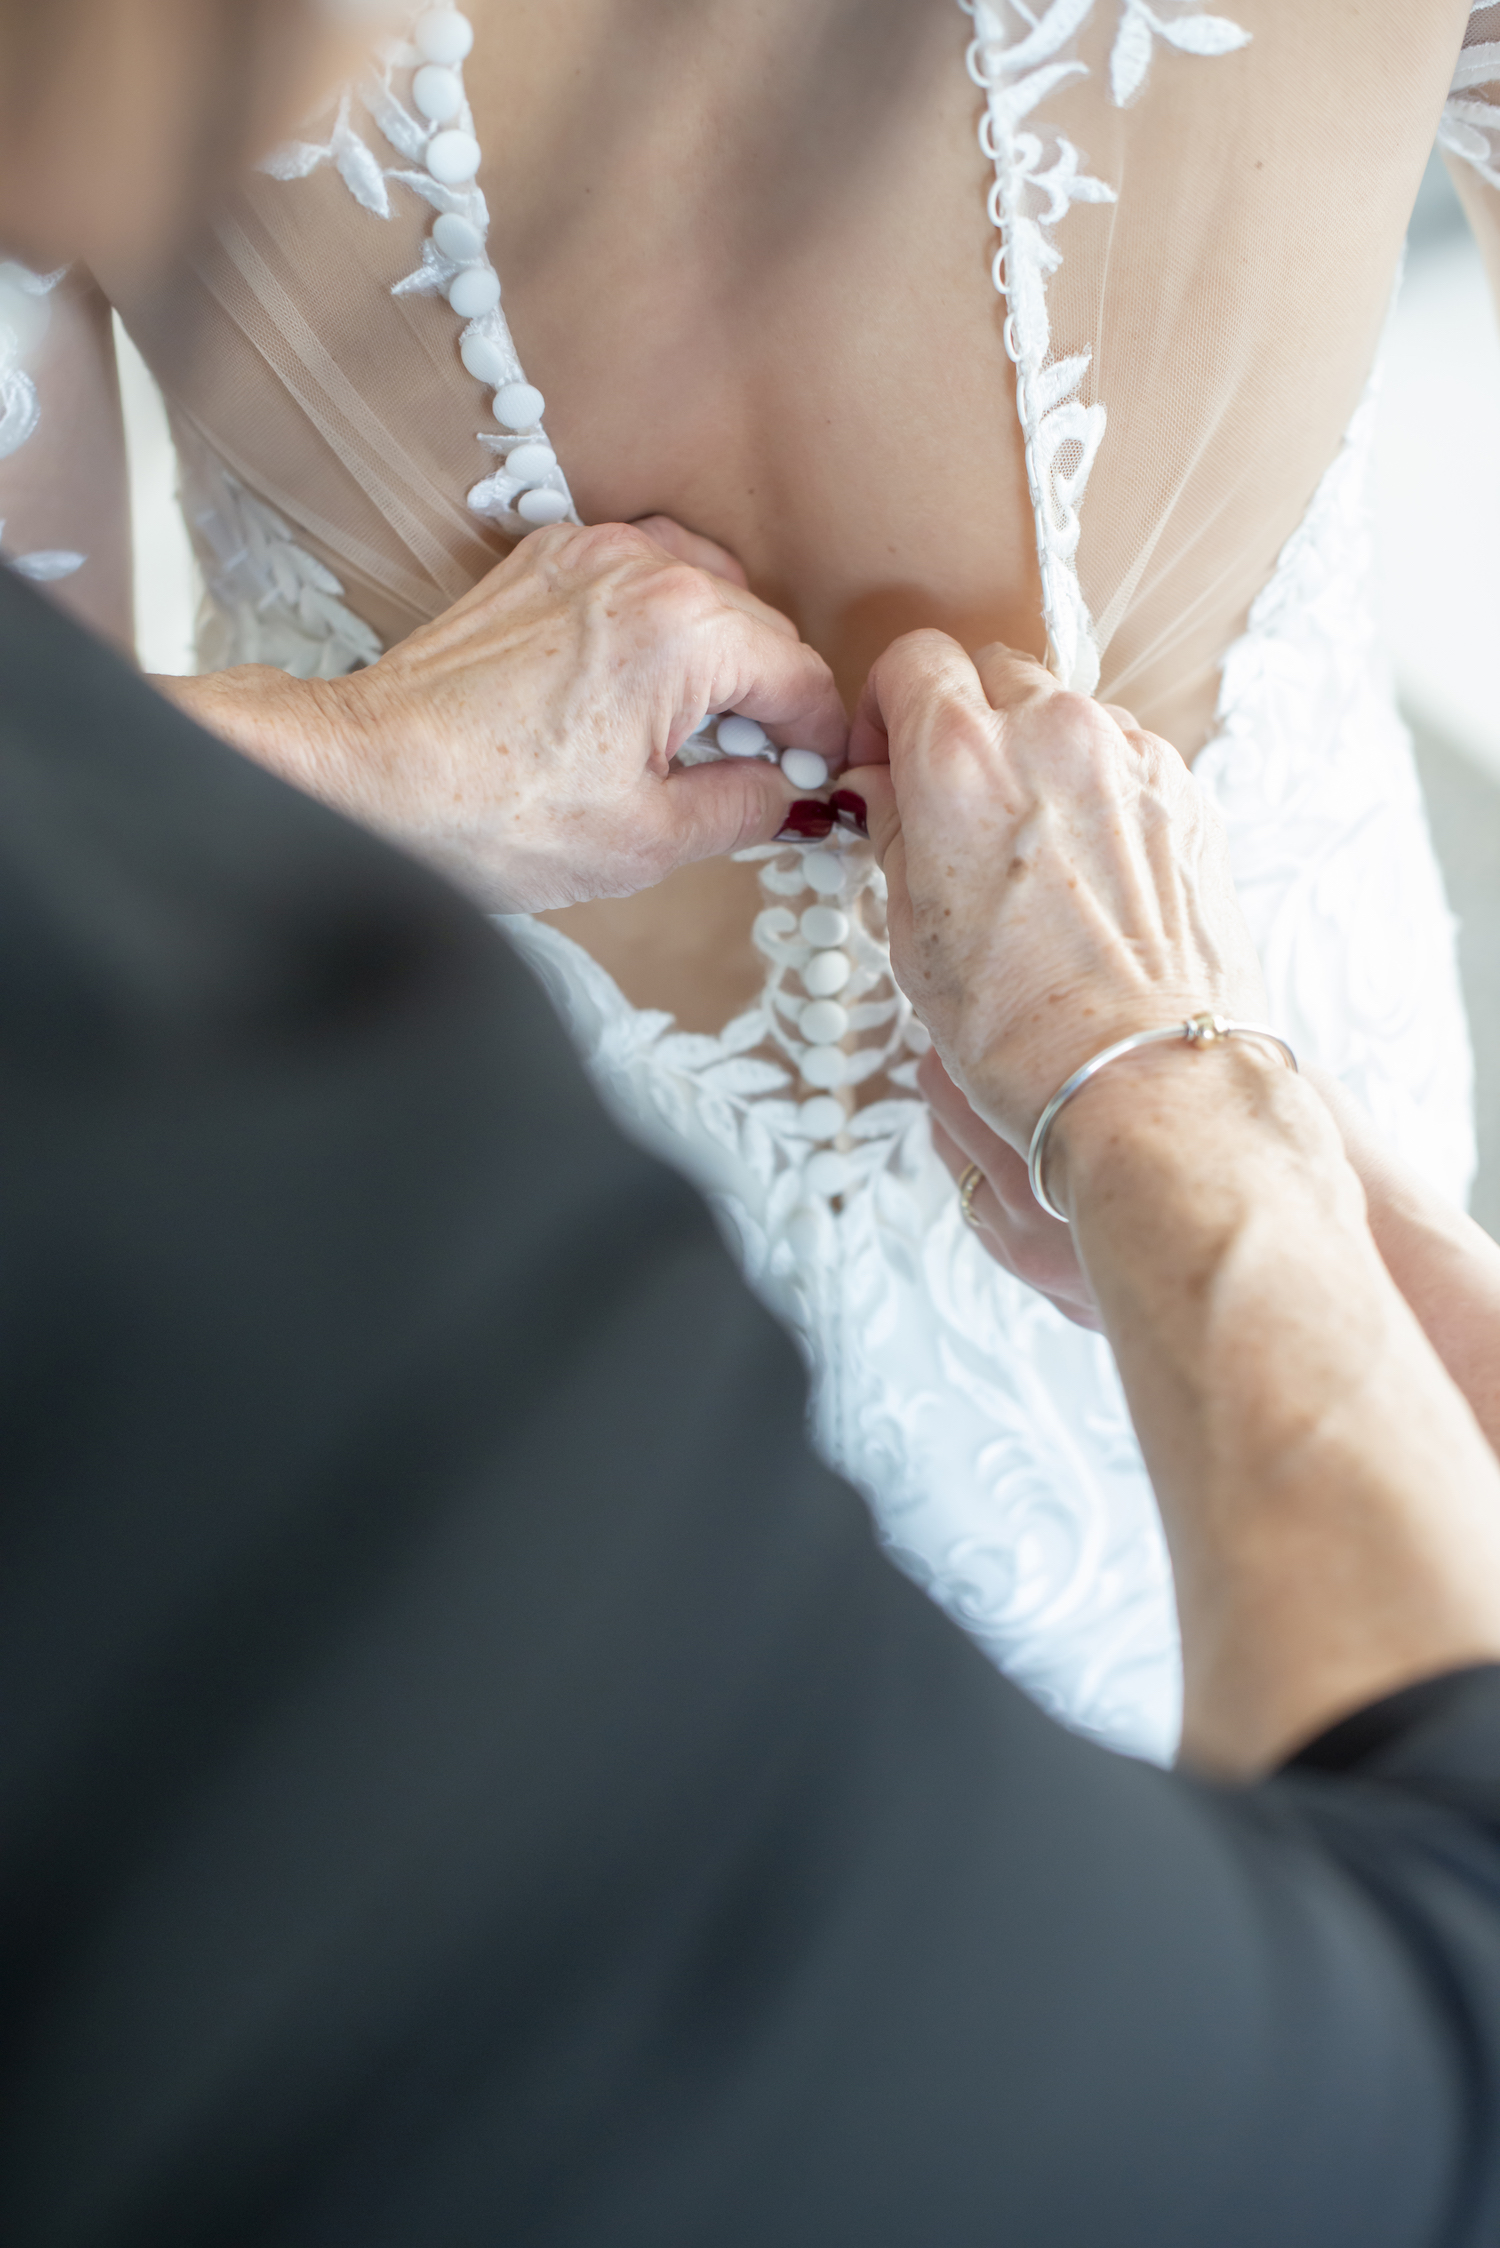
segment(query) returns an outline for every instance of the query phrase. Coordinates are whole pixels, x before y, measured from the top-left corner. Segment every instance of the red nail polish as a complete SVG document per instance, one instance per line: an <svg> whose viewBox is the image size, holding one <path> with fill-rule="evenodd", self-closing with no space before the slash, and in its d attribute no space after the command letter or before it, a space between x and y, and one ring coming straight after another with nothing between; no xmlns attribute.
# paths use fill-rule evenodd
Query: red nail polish
<svg viewBox="0 0 1500 2248"><path fill-rule="evenodd" d="M804 799L793 803L788 810L777 840L820 840L830 833L834 823L834 812L827 803L814 799Z"/></svg>
<svg viewBox="0 0 1500 2248"><path fill-rule="evenodd" d="M866 802L858 793L846 788L840 788L832 792L829 802L841 825L866 838L869 834Z"/></svg>

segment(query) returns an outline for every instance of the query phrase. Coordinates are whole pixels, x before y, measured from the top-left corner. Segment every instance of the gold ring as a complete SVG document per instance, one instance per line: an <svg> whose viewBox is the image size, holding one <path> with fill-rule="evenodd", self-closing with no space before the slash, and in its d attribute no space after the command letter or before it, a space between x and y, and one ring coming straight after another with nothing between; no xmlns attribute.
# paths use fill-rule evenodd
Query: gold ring
<svg viewBox="0 0 1500 2248"><path fill-rule="evenodd" d="M958 1191L959 1205L964 1222L972 1229L980 1230L980 1222L975 1216L973 1208L973 1198L984 1177L981 1167L971 1162L960 1179Z"/></svg>

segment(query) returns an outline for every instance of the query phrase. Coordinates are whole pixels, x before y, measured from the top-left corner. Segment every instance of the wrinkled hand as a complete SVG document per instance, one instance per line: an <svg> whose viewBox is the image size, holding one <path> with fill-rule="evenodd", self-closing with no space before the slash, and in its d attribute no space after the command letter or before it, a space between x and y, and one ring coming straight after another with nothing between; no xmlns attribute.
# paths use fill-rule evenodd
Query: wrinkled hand
<svg viewBox="0 0 1500 2248"><path fill-rule="evenodd" d="M1218 815L1175 751L1120 712L1060 689L1037 661L994 646L972 661L947 636L927 630L894 642L870 672L851 736L849 782L866 798L871 834L889 882L893 966L957 1086L1010 1148L1024 1152L1040 1110L1071 1071L1114 1039L1210 1009L1260 1019L1265 1005L1259 966L1235 893Z"/></svg>
<svg viewBox="0 0 1500 2248"><path fill-rule="evenodd" d="M660 517L644 525L538 529L449 610L364 670L340 680L301 682L256 669L168 688L200 719L292 781L436 864L494 910L534 910L649 888L678 866L771 839L794 796L776 765L748 759L670 770L673 756L710 711L738 711L761 722L778 741L818 750L835 768L843 762L848 725L829 669L786 619L751 595L732 556Z"/></svg>
<svg viewBox="0 0 1500 2248"><path fill-rule="evenodd" d="M670 760L709 711L741 710L779 736L842 762L847 724L829 669L786 620L748 593L723 551L656 520L651 527L551 528L534 534L448 613L338 688L382 766L381 810L395 831L511 909L553 906L648 888L677 866L770 839L781 823L792 794L776 767L744 759L670 772Z"/></svg>

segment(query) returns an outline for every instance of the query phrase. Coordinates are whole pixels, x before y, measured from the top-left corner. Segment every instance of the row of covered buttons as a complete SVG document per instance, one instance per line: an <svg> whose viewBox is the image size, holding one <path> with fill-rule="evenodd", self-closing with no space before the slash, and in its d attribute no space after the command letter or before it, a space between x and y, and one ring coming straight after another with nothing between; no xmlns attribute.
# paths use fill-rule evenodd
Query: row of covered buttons
<svg viewBox="0 0 1500 2248"><path fill-rule="evenodd" d="M446 128L435 132L425 151L428 172L442 185L459 188L475 180L482 154L474 134L450 124L465 106L460 67L475 43L472 23L456 9L442 7L424 13L414 28L413 41L423 60L412 81L413 104L430 123ZM478 228L457 211L438 216L431 231L434 244L444 257L461 267L448 289L448 301L455 314L467 321L480 320L501 303L500 277L487 260L485 241ZM542 392L528 382L507 380L507 359L493 339L479 332L464 340L460 353L467 371L479 382L499 385L494 396L494 416L502 428L521 436L538 429L546 407ZM563 493L545 487L557 464L553 449L539 435L511 448L505 459L506 471L524 487L515 501L516 512L527 522L540 525L561 521L570 510Z"/></svg>
<svg viewBox="0 0 1500 2248"><path fill-rule="evenodd" d="M815 949L802 971L803 986L812 996L799 1012L798 1028L809 1049L800 1060L803 1081L829 1095L847 1080L850 1061L839 1045L849 1029L848 1011L831 995L847 984L854 965L842 947L849 933L848 916L832 902L844 893L846 871L837 853L811 849L803 854L802 871L805 882L826 902L808 908L800 918L800 933ZM829 1136L818 1130L813 1137Z"/></svg>
<svg viewBox="0 0 1500 2248"><path fill-rule="evenodd" d="M801 860L804 879L821 900L800 914L799 932L814 951L802 971L803 985L814 996L801 1010L797 1026L808 1045L799 1065L802 1078L816 1093L799 1108L798 1119L803 1132L814 1141L830 1141L846 1128L849 1119L836 1090L846 1082L850 1064L839 1043L850 1027L846 1010L831 995L847 982L854 966L843 946L851 930L847 914L835 902L845 890L846 870L837 853L809 849ZM834 1196L845 1192L855 1176L848 1156L825 1146L809 1156L802 1173L805 1186L817 1195Z"/></svg>
<svg viewBox="0 0 1500 2248"><path fill-rule="evenodd" d="M716 736L718 746L725 755L738 758L766 758L778 760L784 773L793 786L805 792L826 786L830 772L827 761L816 752L794 747L778 752L766 732L756 721L731 713L717 721Z"/></svg>
<svg viewBox="0 0 1500 2248"><path fill-rule="evenodd" d="M802 1073L806 1081L830 1090L845 1081L847 1058L835 1050L849 1029L847 1010L833 997L848 983L854 964L842 947L850 929L846 914L828 905L811 907L801 916L800 929L807 942L817 948L802 970L802 984L811 997L798 1017L798 1028L812 1050L803 1058ZM716 731L719 748L731 757L778 757L778 753L764 729L748 718L732 713L719 721ZM780 767L795 788L813 791L825 786L830 776L827 761L816 752L794 747L779 752ZM814 850L804 856L803 874L814 889L834 897L844 890L844 871L836 854ZM807 1105L820 1111L817 1121L826 1128L813 1130L813 1137L826 1138L843 1126L842 1105L831 1101ZM811 1129L814 1121L804 1109L803 1122Z"/></svg>

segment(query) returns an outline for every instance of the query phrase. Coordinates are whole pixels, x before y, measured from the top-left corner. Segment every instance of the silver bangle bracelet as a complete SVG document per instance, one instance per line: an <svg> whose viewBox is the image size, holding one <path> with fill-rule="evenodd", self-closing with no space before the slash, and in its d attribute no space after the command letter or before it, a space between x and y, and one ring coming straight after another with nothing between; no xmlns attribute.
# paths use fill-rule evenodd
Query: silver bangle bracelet
<svg viewBox="0 0 1500 2248"><path fill-rule="evenodd" d="M1101 1050L1068 1077L1043 1109L1031 1138L1028 1156L1028 1175L1033 1196L1044 1211L1062 1222L1069 1223L1066 1214L1054 1206L1046 1191L1043 1174L1047 1138L1054 1121L1065 1105L1093 1078L1107 1066L1130 1052L1161 1042L1183 1042L1194 1047L1205 1047L1236 1036L1264 1040L1278 1049L1292 1072L1299 1070L1296 1056L1287 1042L1269 1028L1227 1019L1214 1013L1204 1013L1179 1023L1130 1035Z"/></svg>

